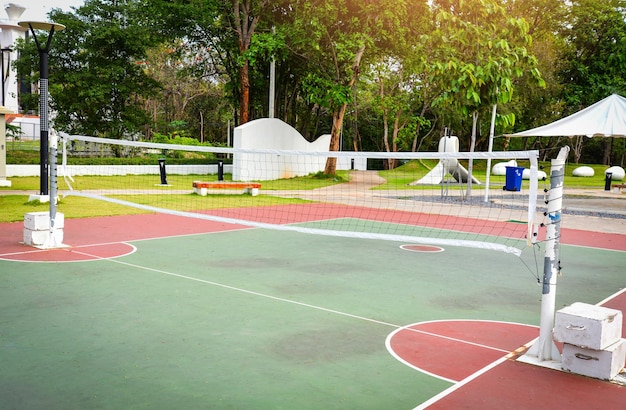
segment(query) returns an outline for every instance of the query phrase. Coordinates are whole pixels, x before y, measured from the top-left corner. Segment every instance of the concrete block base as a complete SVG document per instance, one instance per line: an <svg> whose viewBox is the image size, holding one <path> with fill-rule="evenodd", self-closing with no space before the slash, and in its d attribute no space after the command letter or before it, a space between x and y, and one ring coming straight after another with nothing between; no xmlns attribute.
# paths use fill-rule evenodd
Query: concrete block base
<svg viewBox="0 0 626 410"><path fill-rule="evenodd" d="M626 344L623 338L620 341L602 350L594 350L568 344L564 344L563 348L562 365L563 370L595 378L606 380L611 380L617 376L624 367L626 356Z"/></svg>
<svg viewBox="0 0 626 410"><path fill-rule="evenodd" d="M63 231L64 225L64 214L57 212L54 223L54 227L51 233L50 226L50 219L49 212L32 212L26 214L24 218L24 244L44 249L64 247L63 242L64 235Z"/></svg>

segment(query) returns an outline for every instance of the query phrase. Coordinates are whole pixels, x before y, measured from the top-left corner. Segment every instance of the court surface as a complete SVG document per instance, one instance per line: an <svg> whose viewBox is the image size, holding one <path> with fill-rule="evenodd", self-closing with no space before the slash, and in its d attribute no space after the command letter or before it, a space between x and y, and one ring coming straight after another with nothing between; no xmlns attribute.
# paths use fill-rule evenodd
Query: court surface
<svg viewBox="0 0 626 410"><path fill-rule="evenodd" d="M65 249L41 251L21 245L23 223L0 224L0 408L33 409L139 408L312 409L460 409L624 408L626 387L611 383L518 362L516 358L538 334L541 289L535 276L543 267L543 252L525 251L522 257L482 249L402 247L403 243L330 237L267 230L164 215L143 215L70 220L65 221ZM562 274L558 281L557 308L579 301L626 310L626 236L563 228L561 252Z"/></svg>

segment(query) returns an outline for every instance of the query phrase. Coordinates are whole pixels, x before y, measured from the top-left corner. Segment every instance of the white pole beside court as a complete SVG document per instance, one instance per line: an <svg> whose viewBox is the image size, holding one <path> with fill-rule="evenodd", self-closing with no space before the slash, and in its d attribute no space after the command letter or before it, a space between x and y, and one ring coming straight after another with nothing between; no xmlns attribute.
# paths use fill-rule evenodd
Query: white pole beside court
<svg viewBox="0 0 626 410"><path fill-rule="evenodd" d="M497 106L495 103L492 108L492 114L491 119L489 139L488 148L488 152L492 152L493 148L493 143L495 131L495 123L497 111ZM491 165L491 157L487 158L486 174L485 193L484 198L484 202L488 202L489 196L490 183Z"/></svg>

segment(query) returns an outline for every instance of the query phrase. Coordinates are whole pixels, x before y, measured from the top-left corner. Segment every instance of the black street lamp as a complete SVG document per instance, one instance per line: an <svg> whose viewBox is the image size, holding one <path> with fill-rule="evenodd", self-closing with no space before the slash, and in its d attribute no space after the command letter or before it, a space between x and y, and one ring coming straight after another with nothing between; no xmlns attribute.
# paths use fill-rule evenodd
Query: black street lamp
<svg viewBox="0 0 626 410"><path fill-rule="evenodd" d="M39 91L40 97L39 105L40 127L40 195L48 195L48 143L49 121L48 115L49 111L48 102L48 55L52 38L55 31L60 31L64 29L64 25L51 22L23 21L17 23L22 27L30 29L35 41L39 53L40 61L40 70ZM45 44L40 44L34 30L44 30L48 31L48 36ZM51 204L57 198L51 198ZM56 162L56 152L54 160Z"/></svg>
<svg viewBox="0 0 626 410"><path fill-rule="evenodd" d="M2 79L2 106L5 106L6 97L6 93L5 89L7 80L10 74L10 65L11 61L10 61L12 49L8 47L1 49L0 59Z"/></svg>

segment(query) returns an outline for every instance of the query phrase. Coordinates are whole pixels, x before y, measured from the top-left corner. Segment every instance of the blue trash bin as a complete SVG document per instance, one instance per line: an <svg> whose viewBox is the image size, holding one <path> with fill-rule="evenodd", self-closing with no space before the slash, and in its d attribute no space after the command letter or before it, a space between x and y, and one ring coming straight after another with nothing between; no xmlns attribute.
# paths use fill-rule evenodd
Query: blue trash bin
<svg viewBox="0 0 626 410"><path fill-rule="evenodd" d="M520 191L521 189L523 172L524 167L506 166L506 179L505 183L504 190L509 191Z"/></svg>

